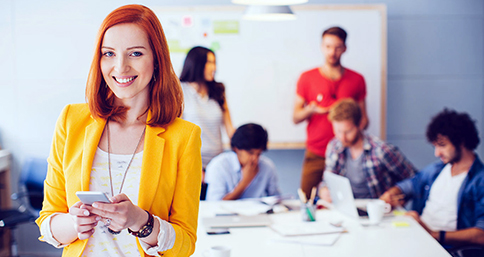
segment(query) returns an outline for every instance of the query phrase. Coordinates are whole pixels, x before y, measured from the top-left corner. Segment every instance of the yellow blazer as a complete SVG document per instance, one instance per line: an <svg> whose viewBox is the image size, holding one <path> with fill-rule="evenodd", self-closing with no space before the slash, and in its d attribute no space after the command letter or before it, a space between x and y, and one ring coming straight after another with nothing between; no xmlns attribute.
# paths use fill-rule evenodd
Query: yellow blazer
<svg viewBox="0 0 484 257"><path fill-rule="evenodd" d="M178 118L165 128L147 126L145 136L139 194L138 206L171 223L176 233L176 239L173 248L159 254L163 256L188 256L192 254L195 248L202 164L201 159L201 132L200 127ZM105 125L106 121L92 118L87 104L75 104L66 106L57 121L52 147L48 160L49 166L47 175L44 185L44 198L43 207L39 218L35 221L39 226L50 215L57 212L66 213L72 205L79 201L75 193L79 191L89 191L90 174L95 153ZM88 241L78 239L64 248L62 256L80 256L85 248ZM147 256L141 247L138 240L138 248L142 256Z"/></svg>

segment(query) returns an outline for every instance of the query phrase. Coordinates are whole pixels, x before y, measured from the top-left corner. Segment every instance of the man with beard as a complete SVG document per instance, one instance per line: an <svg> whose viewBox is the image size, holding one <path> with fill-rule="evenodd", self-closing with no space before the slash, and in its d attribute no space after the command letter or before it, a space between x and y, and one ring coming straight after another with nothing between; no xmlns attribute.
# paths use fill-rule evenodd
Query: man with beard
<svg viewBox="0 0 484 257"><path fill-rule="evenodd" d="M349 179L353 192L355 198L378 198L387 190L400 181L413 176L417 170L414 167L397 148L385 142L374 136L369 135L363 132L360 126L362 115L361 111L357 103L351 99L344 99L337 102L331 110L328 117L331 122L335 136L336 137L329 142L326 153L326 163L325 172L327 171L347 177ZM329 202L331 201L328 189L321 183L319 194L321 198Z"/></svg>
<svg viewBox="0 0 484 257"><path fill-rule="evenodd" d="M474 151L479 143L478 133L474 123L467 113L460 113L445 109L435 116L427 127L426 135L429 142L435 146L435 156L441 160L428 166L412 178L402 181L379 197L394 206L402 205L407 200L412 200L412 211L406 213L414 218L436 239L444 246L484 245L484 165Z"/></svg>
<svg viewBox="0 0 484 257"><path fill-rule="evenodd" d="M360 128L364 129L368 126L368 122L365 105L366 89L365 81L362 75L341 65L341 58L346 50L346 39L347 35L346 31L339 27L331 27L323 32L322 37L321 49L325 58L324 63L321 67L311 69L302 73L297 83L297 92L293 114L293 122L296 124L308 120L307 131L306 150L303 163L301 181L301 187L308 197L312 188L318 185L321 180L322 174L324 170L325 160L324 156L327 144L334 137L331 125L327 119L328 111L332 104L339 99L348 98L354 99L358 104L362 111L362 118L360 124Z"/></svg>

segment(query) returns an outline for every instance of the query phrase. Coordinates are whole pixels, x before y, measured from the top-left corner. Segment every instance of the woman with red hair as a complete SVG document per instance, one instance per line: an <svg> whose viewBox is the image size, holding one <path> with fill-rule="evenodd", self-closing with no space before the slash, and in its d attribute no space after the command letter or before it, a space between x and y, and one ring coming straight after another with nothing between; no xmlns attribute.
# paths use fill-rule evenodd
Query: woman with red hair
<svg viewBox="0 0 484 257"><path fill-rule="evenodd" d="M86 88L87 104L73 104L65 107L57 122L49 162L43 207L37 222L41 231L41 239L57 247L65 247L63 256L133 256L161 255L168 256L190 256L195 248L201 176L200 127L179 118L183 107L183 97L180 84L172 68L166 40L160 23L156 16L149 8L139 5L128 5L116 9L106 17L100 28ZM111 203L96 202L91 205L83 204L75 194L79 191L101 191L107 194Z"/></svg>

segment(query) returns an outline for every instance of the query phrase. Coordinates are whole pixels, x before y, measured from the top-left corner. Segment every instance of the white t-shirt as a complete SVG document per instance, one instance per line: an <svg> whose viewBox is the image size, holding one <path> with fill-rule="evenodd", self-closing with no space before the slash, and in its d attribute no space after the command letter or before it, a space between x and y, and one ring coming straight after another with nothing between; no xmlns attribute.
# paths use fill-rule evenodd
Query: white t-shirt
<svg viewBox="0 0 484 257"><path fill-rule="evenodd" d="M204 168L207 166L211 159L219 154L223 151L222 137L221 130L223 126L223 112L217 101L211 99L207 96L201 97L194 88L187 83L181 83L182 88L184 95L185 104L182 118L199 126L202 132L201 135L202 144L201 148L202 164Z"/></svg>
<svg viewBox="0 0 484 257"><path fill-rule="evenodd" d="M454 176L451 175L452 164L447 164L443 169L434 182L431 187L429 197L426 202L426 204L421 216L421 220L433 231L455 231L457 227L457 215L458 193L462 183L467 176L467 172Z"/></svg>

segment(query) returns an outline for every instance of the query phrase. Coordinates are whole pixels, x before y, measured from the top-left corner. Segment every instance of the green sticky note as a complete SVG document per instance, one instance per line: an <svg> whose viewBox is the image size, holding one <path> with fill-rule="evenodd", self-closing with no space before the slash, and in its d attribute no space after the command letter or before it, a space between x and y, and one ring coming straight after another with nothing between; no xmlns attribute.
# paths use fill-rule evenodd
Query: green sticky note
<svg viewBox="0 0 484 257"><path fill-rule="evenodd" d="M393 221L392 224L393 226L398 228L399 227L408 227L411 225L407 222L403 221Z"/></svg>
<svg viewBox="0 0 484 257"><path fill-rule="evenodd" d="M231 20L227 21L213 21L213 26L214 34L238 34L239 32L239 21L235 20Z"/></svg>
<svg viewBox="0 0 484 257"><path fill-rule="evenodd" d="M185 54L191 49L189 48L185 48L180 45L180 41L178 40L172 40L168 39L167 41L170 53L181 53Z"/></svg>
<svg viewBox="0 0 484 257"><path fill-rule="evenodd" d="M220 43L217 41L213 42L212 42L210 46L210 49L215 52L219 50L220 48Z"/></svg>

